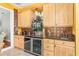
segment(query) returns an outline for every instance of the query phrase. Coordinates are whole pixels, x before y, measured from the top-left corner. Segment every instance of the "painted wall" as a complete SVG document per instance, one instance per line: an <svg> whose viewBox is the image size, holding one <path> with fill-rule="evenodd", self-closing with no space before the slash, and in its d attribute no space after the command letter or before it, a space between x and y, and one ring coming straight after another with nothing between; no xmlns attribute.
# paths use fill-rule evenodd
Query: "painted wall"
<svg viewBox="0 0 79 59"><path fill-rule="evenodd" d="M10 39L10 12L7 10L0 7L0 34L2 32L6 32L7 34L7 39Z"/></svg>
<svg viewBox="0 0 79 59"><path fill-rule="evenodd" d="M0 6L2 6L9 9L13 10L14 9L18 9L19 12L20 10L21 9L15 6L10 3L0 3Z"/></svg>
<svg viewBox="0 0 79 59"><path fill-rule="evenodd" d="M21 12L31 9L38 7L43 6L44 3L36 3L29 6L25 6L21 8L13 5L14 4L8 3L0 3L0 5L9 9L17 9L19 13L20 12Z"/></svg>

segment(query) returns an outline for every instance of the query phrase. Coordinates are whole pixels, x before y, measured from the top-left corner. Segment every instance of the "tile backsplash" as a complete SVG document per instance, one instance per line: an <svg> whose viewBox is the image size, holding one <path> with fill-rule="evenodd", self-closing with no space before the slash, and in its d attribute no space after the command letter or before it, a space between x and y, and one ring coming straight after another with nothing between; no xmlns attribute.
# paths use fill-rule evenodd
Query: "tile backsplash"
<svg viewBox="0 0 79 59"><path fill-rule="evenodd" d="M73 34L72 31L72 27L45 27L45 37L59 37L61 35L69 35Z"/></svg>

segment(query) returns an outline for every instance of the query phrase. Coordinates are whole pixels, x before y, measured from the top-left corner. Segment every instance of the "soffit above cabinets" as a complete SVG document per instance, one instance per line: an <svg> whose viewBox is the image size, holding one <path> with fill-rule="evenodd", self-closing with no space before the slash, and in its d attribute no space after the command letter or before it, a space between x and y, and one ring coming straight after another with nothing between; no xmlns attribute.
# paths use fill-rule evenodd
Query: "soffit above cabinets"
<svg viewBox="0 0 79 59"><path fill-rule="evenodd" d="M32 10L37 9L35 8L39 8L41 11L43 4L44 3L11 3L12 5L17 7L19 11L17 12L20 12L31 9Z"/></svg>
<svg viewBox="0 0 79 59"><path fill-rule="evenodd" d="M18 12L22 12L30 9L31 10L35 10L33 9L37 8L41 9L41 6L43 6L43 3L0 3L0 5L6 8L13 10L14 9L18 10Z"/></svg>
<svg viewBox="0 0 79 59"><path fill-rule="evenodd" d="M10 3L13 5L19 8L22 8L26 6L29 6L35 3Z"/></svg>

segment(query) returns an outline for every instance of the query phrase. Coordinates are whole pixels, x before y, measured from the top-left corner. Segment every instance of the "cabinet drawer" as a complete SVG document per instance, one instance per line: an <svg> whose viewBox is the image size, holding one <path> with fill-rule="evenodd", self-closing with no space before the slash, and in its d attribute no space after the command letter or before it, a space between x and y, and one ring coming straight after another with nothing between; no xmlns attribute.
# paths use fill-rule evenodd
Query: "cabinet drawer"
<svg viewBox="0 0 79 59"><path fill-rule="evenodd" d="M15 40L17 39L18 41L18 37L14 37L14 41Z"/></svg>
<svg viewBox="0 0 79 59"><path fill-rule="evenodd" d="M52 39L45 39L44 38L43 43L47 44L51 43L49 44L54 44L54 40Z"/></svg>
<svg viewBox="0 0 79 59"><path fill-rule="evenodd" d="M18 37L18 35L14 35L14 37Z"/></svg>
<svg viewBox="0 0 79 59"><path fill-rule="evenodd" d="M49 41L49 39L43 39L44 44L45 43L48 43Z"/></svg>
<svg viewBox="0 0 79 59"><path fill-rule="evenodd" d="M72 42L64 41L64 45L70 46L74 47L75 46L75 42Z"/></svg>
<svg viewBox="0 0 79 59"><path fill-rule="evenodd" d="M61 44L61 45L65 42L60 40L59 40L55 40L55 44Z"/></svg>
<svg viewBox="0 0 79 59"><path fill-rule="evenodd" d="M43 49L46 49L52 51L54 50L54 47L46 47Z"/></svg>
<svg viewBox="0 0 79 59"><path fill-rule="evenodd" d="M75 46L75 42L63 41L59 40L55 40L55 44L58 45L62 45L71 46Z"/></svg>
<svg viewBox="0 0 79 59"><path fill-rule="evenodd" d="M21 42L24 42L24 39L17 39Z"/></svg>
<svg viewBox="0 0 79 59"><path fill-rule="evenodd" d="M54 46L54 44L50 43L43 43L43 46Z"/></svg>
<svg viewBox="0 0 79 59"><path fill-rule="evenodd" d="M18 36L19 39L24 39L24 36Z"/></svg>

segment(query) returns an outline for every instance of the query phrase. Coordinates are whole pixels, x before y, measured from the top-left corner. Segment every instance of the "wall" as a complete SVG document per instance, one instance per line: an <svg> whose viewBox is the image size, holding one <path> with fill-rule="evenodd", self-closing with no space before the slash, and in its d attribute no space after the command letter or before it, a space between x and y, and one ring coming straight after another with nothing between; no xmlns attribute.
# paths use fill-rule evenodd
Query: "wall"
<svg viewBox="0 0 79 59"><path fill-rule="evenodd" d="M17 9L19 12L20 10L21 9L9 3L0 3L0 6L2 6L9 9L14 10L12 9Z"/></svg>

